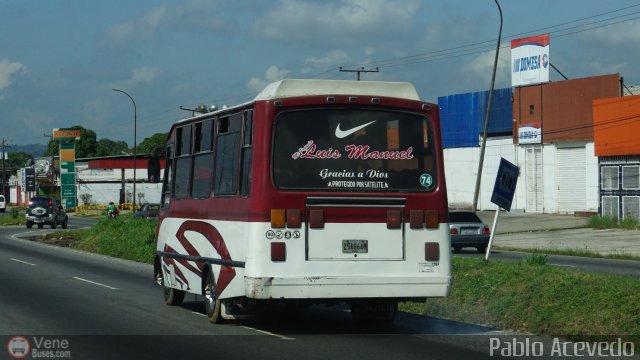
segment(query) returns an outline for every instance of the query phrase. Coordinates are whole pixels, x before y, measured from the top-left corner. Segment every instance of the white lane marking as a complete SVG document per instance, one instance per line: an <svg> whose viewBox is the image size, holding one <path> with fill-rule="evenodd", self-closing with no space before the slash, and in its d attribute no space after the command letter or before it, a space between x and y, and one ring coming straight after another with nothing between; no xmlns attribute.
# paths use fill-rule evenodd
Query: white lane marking
<svg viewBox="0 0 640 360"><path fill-rule="evenodd" d="M85 279L77 277L73 277L74 279L85 282L93 284L99 286L107 288L113 290L118 290L118 288L113 287L103 284Z"/></svg>
<svg viewBox="0 0 640 360"><path fill-rule="evenodd" d="M286 336L273 333L267 331L261 330L246 326L240 326L246 329L255 331L266 335L273 336L279 338L283 340L295 340L295 338L288 337Z"/></svg>
<svg viewBox="0 0 640 360"><path fill-rule="evenodd" d="M566 267L575 268L577 267L573 265L557 264L551 264L551 265L559 267Z"/></svg>
<svg viewBox="0 0 640 360"><path fill-rule="evenodd" d="M208 315L204 314L198 312L192 311L193 314L205 317L208 317L206 316Z"/></svg>
<svg viewBox="0 0 640 360"><path fill-rule="evenodd" d="M25 264L31 266L36 266L36 264L32 263L17 259L13 258L11 258L11 260L19 263Z"/></svg>

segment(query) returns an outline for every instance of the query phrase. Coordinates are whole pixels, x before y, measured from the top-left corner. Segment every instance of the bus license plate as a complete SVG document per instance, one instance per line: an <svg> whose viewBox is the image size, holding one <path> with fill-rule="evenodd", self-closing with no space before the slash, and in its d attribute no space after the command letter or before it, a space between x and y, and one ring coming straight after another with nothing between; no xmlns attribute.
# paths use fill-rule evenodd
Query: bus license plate
<svg viewBox="0 0 640 360"><path fill-rule="evenodd" d="M342 252L345 253L368 253L368 241L366 240L342 240Z"/></svg>

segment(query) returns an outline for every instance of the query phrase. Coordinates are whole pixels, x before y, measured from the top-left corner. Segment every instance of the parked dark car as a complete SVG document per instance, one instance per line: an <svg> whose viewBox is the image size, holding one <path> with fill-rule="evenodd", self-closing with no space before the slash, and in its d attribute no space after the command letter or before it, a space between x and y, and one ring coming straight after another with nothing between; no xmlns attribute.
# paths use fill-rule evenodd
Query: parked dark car
<svg viewBox="0 0 640 360"><path fill-rule="evenodd" d="M43 228L44 225L50 225L52 229L57 228L58 223L66 230L68 223L68 217L60 202L56 199L44 197L33 197L29 202L29 207L26 211L25 217L26 219L26 227L31 229L34 224L37 224L38 228Z"/></svg>
<svg viewBox="0 0 640 360"><path fill-rule="evenodd" d="M159 214L160 204L158 203L144 203L140 209L135 211L134 214L134 218L141 218L146 219L153 218L157 218Z"/></svg>
<svg viewBox="0 0 640 360"><path fill-rule="evenodd" d="M475 212L471 211L457 210L451 210L449 214L451 241L451 245L455 252L460 252L463 247L475 247L479 253L485 252L489 242L490 232L488 225L482 222Z"/></svg>

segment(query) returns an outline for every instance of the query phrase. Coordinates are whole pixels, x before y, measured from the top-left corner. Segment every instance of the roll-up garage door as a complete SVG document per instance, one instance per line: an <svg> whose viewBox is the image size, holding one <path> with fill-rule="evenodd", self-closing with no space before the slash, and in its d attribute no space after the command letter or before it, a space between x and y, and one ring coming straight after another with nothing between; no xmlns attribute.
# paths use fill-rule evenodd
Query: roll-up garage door
<svg viewBox="0 0 640 360"><path fill-rule="evenodd" d="M527 202L526 209L527 212L543 212L543 200L544 196L543 191L543 177L542 154L542 148L539 144L532 146L527 146L525 150L526 152L525 161L526 183L526 198Z"/></svg>
<svg viewBox="0 0 640 360"><path fill-rule="evenodd" d="M558 212L573 212L586 210L586 152L585 147L574 147L570 148L557 148L556 176L557 194Z"/></svg>

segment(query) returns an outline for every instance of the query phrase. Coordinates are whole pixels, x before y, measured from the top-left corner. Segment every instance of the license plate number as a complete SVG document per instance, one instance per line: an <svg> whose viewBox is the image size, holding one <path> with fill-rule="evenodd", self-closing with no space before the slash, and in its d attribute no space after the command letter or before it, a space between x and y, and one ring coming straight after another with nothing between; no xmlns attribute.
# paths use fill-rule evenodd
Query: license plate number
<svg viewBox="0 0 640 360"><path fill-rule="evenodd" d="M342 240L342 252L351 254L352 253L368 253L368 241L366 240Z"/></svg>
<svg viewBox="0 0 640 360"><path fill-rule="evenodd" d="M461 235L472 235L477 234L477 230L473 229L461 229Z"/></svg>

